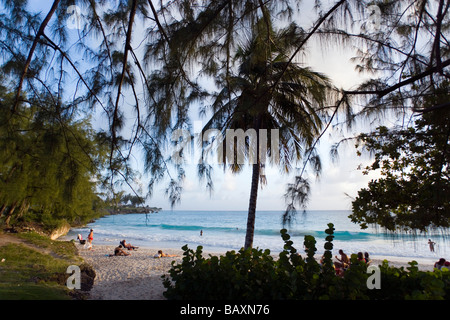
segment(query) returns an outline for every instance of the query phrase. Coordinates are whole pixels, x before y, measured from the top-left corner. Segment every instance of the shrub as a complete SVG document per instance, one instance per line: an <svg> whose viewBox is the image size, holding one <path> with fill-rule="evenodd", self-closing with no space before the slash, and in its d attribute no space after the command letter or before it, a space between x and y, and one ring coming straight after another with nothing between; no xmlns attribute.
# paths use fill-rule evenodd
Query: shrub
<svg viewBox="0 0 450 320"><path fill-rule="evenodd" d="M164 294L168 299L231 300L267 300L290 299L312 300L323 299L366 299L381 300L404 299L449 299L450 272L444 271L427 272L419 271L415 261L409 263L408 269L391 267L386 260L379 267L381 278L381 289L368 289L367 280L371 273L367 274L367 267L364 262L359 262L354 254L351 258L351 265L345 272L343 277L336 276L332 260L334 226L330 223L325 231L327 235L322 258L319 263L314 257L317 251L315 238L307 235L304 239L304 245L306 249L306 258L299 255L285 228L280 231L285 244L284 249L279 255L278 259L274 259L269 250L253 249L230 251L219 257L215 256L203 257L201 245L194 251L185 246L181 264L173 263L168 275L163 276L163 284L167 290Z"/></svg>

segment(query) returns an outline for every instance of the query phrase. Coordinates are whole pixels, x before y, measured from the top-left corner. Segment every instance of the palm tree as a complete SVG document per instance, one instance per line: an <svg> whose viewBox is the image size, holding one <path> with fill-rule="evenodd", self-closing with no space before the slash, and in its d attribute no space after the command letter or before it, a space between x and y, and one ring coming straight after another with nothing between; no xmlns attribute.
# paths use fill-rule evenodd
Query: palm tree
<svg viewBox="0 0 450 320"><path fill-rule="evenodd" d="M256 150L259 150L261 141L260 129L266 129L269 134L272 129L277 129L279 134L277 145L272 142L267 145L267 154L258 156L252 164L252 179L248 213L247 228L244 249L253 247L256 206L259 183L265 181L263 170L265 156L271 156L271 159L276 159L273 154L279 150L279 160L276 164L285 172L290 172L293 163L300 160L305 151L313 145L315 138L320 134L325 109L324 104L331 89L330 83L327 77L290 61L289 55L292 44L292 37L296 30L291 26L277 32L273 30L270 20L266 17L258 20L246 45L239 48L235 57L239 65L238 74L219 81L222 87L210 107L211 117L204 127L203 132L213 128L222 132L221 148L232 146L235 152L234 162L221 154L223 163L231 168L232 172L240 172L244 165L236 162L236 153L243 153L248 159L250 155L249 148L252 142L247 138L245 148L239 150L235 144L226 141L226 129L243 130L254 129L256 133ZM271 142L271 136L266 140Z"/></svg>

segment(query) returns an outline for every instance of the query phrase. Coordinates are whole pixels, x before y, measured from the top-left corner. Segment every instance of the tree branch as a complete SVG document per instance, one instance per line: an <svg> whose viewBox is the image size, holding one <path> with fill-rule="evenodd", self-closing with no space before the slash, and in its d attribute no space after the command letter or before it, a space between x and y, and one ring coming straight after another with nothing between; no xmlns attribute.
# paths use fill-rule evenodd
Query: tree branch
<svg viewBox="0 0 450 320"><path fill-rule="evenodd" d="M164 38L167 42L169 45L170 41L169 38L166 33L160 22L158 17L157 12L151 0L148 0L148 2L150 6L152 12L154 16L154 19L157 25L159 30Z"/></svg>
<svg viewBox="0 0 450 320"><path fill-rule="evenodd" d="M343 4L347 0L342 0L337 3L323 16L322 16L313 28L308 34L300 43L297 48L291 56L290 58L281 72L279 77L272 86L271 90L273 90L273 88L277 86L283 75L286 71L288 67L292 62L292 61L297 54L304 45L309 39L333 12Z"/></svg>
<svg viewBox="0 0 450 320"><path fill-rule="evenodd" d="M45 28L56 10L59 4L60 0L55 0L50 10L45 18L41 24L35 37L31 47L20 79L19 80L18 88L17 89L15 102L13 106L13 112L15 112L18 104L24 80L30 66L33 55L38 43L40 38L44 33Z"/></svg>
<svg viewBox="0 0 450 320"><path fill-rule="evenodd" d="M136 12L137 0L133 0L131 7L126 37L124 54L123 58L122 67L122 71L118 87L117 95L115 104L114 109L112 122L111 129L112 138L111 143L110 164L112 165L112 161L115 143L117 138L116 134L116 130L118 115L119 104L123 82L127 71L127 63L128 53L131 48L131 43L132 29Z"/></svg>
<svg viewBox="0 0 450 320"><path fill-rule="evenodd" d="M438 72L444 68L450 65L450 59L442 62L441 66L435 66L415 76L391 86L386 88L382 90L378 90L344 91L345 94L354 95L367 95L371 94L378 95L380 98L402 87L415 82L423 78Z"/></svg>
<svg viewBox="0 0 450 320"><path fill-rule="evenodd" d="M60 52L60 53L66 60L71 66L78 76L81 81L85 85L89 92L102 107L107 113L107 111L105 107L104 107L102 102L92 90L78 69L69 57L66 52L65 52L56 44L44 33L42 36L47 41L46 45L50 46L53 49Z"/></svg>

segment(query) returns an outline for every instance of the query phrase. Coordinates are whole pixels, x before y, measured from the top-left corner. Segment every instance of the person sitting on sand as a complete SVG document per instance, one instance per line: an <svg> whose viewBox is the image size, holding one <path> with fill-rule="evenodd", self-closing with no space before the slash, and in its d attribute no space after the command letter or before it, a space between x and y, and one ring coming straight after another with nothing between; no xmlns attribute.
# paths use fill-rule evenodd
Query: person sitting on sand
<svg viewBox="0 0 450 320"><path fill-rule="evenodd" d="M178 255L172 255L164 253L163 252L162 250L159 250L157 254L155 254L154 258L167 257L175 257Z"/></svg>
<svg viewBox="0 0 450 320"><path fill-rule="evenodd" d="M371 258L370 260L369 254L370 253L366 252L364 254L364 259L367 265L369 265L371 262Z"/></svg>
<svg viewBox="0 0 450 320"><path fill-rule="evenodd" d="M134 246L130 245L132 244L126 243L126 240L122 240L120 243L120 245L121 245L125 248L129 250L135 250L139 248L139 247Z"/></svg>
<svg viewBox="0 0 450 320"><path fill-rule="evenodd" d="M439 261L434 264L434 268L439 269L437 270L442 270L442 268L447 268L447 270L450 266L450 262L446 261L444 258L440 258Z"/></svg>
<svg viewBox="0 0 450 320"><path fill-rule="evenodd" d="M348 267L349 265L349 260L348 256L344 253L342 249L341 250L340 248L339 253L341 256L340 260L337 256L335 256L336 258L339 262L335 262L334 265L335 263L336 268L340 268L344 269Z"/></svg>
<svg viewBox="0 0 450 320"><path fill-rule="evenodd" d="M364 257L364 254L362 252L358 252L357 255L357 259L359 262L363 262L366 263L366 261Z"/></svg>
<svg viewBox="0 0 450 320"><path fill-rule="evenodd" d="M79 243L83 245L87 244L86 243L86 240L82 239L82 235L80 234L77 235L77 240L79 240Z"/></svg>
<svg viewBox="0 0 450 320"><path fill-rule="evenodd" d="M122 249L122 245L119 245L119 246L115 248L114 253L115 256L126 256L130 255L130 254L126 252Z"/></svg>

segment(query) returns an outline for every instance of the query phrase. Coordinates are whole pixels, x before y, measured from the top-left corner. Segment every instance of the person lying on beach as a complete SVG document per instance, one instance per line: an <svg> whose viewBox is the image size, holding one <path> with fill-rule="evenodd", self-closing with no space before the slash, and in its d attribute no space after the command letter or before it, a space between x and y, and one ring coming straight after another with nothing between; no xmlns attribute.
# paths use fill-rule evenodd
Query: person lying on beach
<svg viewBox="0 0 450 320"><path fill-rule="evenodd" d="M114 253L115 256L126 256L130 255L130 254L126 252L122 249L122 245L119 245L119 246L115 248Z"/></svg>
<svg viewBox="0 0 450 320"><path fill-rule="evenodd" d="M177 257L177 255L172 255L163 253L162 249L161 251L160 249L157 254L154 255L154 258L167 257Z"/></svg>
<svg viewBox="0 0 450 320"><path fill-rule="evenodd" d="M126 240L122 240L120 243L120 245L121 245L125 248L129 250L135 250L139 248L139 247L134 246L130 245L132 244L126 243Z"/></svg>

